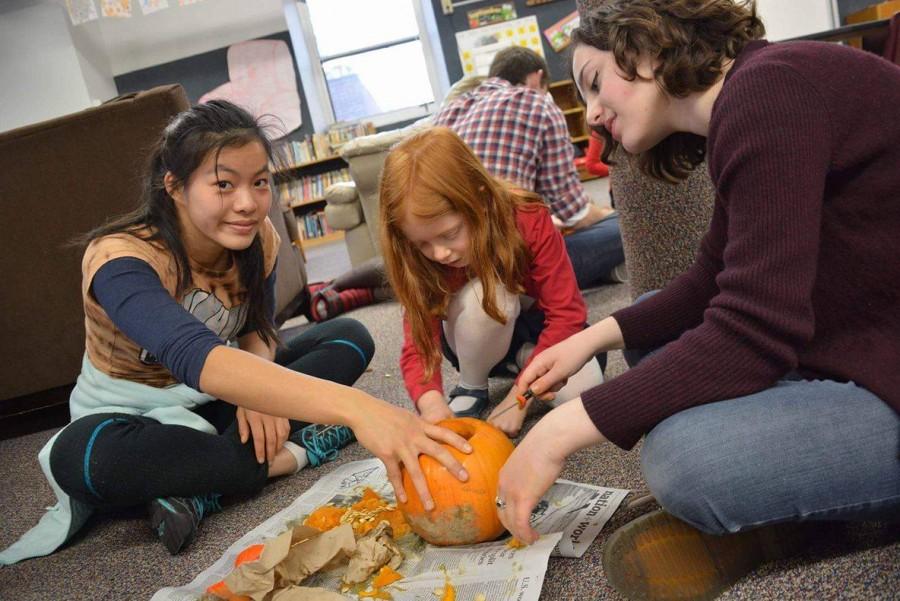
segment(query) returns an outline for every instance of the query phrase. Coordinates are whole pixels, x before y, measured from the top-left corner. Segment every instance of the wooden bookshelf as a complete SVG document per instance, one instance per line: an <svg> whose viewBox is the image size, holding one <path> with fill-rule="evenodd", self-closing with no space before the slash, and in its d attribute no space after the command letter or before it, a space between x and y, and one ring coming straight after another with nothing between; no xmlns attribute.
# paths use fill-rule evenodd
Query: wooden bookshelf
<svg viewBox="0 0 900 601"><path fill-rule="evenodd" d="M577 89L572 79L549 83L549 91L553 99L564 115L572 143L578 145L586 143L589 139L590 132L586 122L586 109L580 102Z"/></svg>
<svg viewBox="0 0 900 601"><path fill-rule="evenodd" d="M313 134L297 140L285 140L281 149L288 164L274 170L274 180L277 185L279 200L293 211L301 237L301 248L309 248L325 243L343 240L345 234L341 231L331 231L324 216L326 188L340 182L352 181L347 163L340 155L340 148L348 141L359 136L374 133L374 126L370 123L334 125L328 132Z"/></svg>
<svg viewBox="0 0 900 601"><path fill-rule="evenodd" d="M310 199L295 199L290 202L290 206L293 210L299 207L304 207L321 203L325 201L325 197L321 196Z"/></svg>
<svg viewBox="0 0 900 601"><path fill-rule="evenodd" d="M336 154L335 155L310 161L283 166L279 169L274 170L273 173L276 175L288 174L298 169L302 169L333 162L337 160L343 161L340 155Z"/></svg>
<svg viewBox="0 0 900 601"><path fill-rule="evenodd" d="M312 248L321 245L345 239L344 238L344 231L338 230L319 237L306 239L307 238L301 239L301 244L304 249Z"/></svg>

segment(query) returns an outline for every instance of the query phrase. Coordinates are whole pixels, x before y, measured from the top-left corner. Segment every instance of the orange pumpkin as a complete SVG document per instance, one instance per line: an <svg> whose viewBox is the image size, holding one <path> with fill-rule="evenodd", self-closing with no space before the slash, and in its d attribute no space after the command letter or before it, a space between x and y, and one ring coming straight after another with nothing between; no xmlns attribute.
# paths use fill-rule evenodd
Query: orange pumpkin
<svg viewBox="0 0 900 601"><path fill-rule="evenodd" d="M471 454L464 454L448 444L442 445L458 459L469 474L467 482L461 482L433 457L420 455L419 462L436 506L431 512L424 510L407 470L403 469L403 482L408 498L407 503L397 503L412 530L428 542L437 545L455 545L479 543L497 538L505 530L497 516L495 501L500 470L515 447L503 432L486 422L473 418L457 418L442 421L438 424L455 432L467 440L473 448Z"/></svg>

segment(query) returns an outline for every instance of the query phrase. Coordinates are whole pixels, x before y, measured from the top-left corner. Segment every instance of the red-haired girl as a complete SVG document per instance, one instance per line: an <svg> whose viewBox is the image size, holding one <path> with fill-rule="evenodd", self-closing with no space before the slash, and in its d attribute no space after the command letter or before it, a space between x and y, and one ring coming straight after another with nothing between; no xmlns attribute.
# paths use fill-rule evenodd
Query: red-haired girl
<svg viewBox="0 0 900 601"><path fill-rule="evenodd" d="M490 176L468 146L452 130L437 126L407 139L392 150L385 163L381 185L382 248L389 279L404 310L404 342L400 367L409 393L422 417L431 422L453 416L479 415L488 402L488 375L510 364L525 365L530 356L585 328L586 311L561 235L553 225L548 211L537 195L512 188ZM518 403L512 390L488 419L510 435L518 433L524 419L525 410L505 410ZM441 351L460 372L459 384L445 397L439 368ZM589 361L573 378L569 390L603 381L598 362ZM559 403L572 398L564 388L556 398Z"/></svg>

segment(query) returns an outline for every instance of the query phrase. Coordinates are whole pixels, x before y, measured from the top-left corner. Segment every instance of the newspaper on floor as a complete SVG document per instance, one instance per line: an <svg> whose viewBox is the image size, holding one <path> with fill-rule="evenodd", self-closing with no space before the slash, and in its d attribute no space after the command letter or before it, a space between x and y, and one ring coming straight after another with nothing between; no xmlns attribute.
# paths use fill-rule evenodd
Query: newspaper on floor
<svg viewBox="0 0 900 601"><path fill-rule="evenodd" d="M627 494L627 490L594 486L558 479L532 513L532 525L543 535L535 544L519 549L510 548L505 540L468 546L436 547L421 542L415 547L403 548L406 558L398 571L405 577L389 590L396 601L419 601L436 599L435 591L440 591L448 580L454 587L459 601L481 598L495 600L538 601L550 556L581 557ZM236 556L248 546L276 537L286 529L300 523L304 517L322 505L348 506L357 500L366 486L393 502L394 497L383 464L375 458L346 464L323 476L314 485L291 504L243 536L229 548L221 558L187 585L158 590L150 601L196 601L210 585L221 580L232 570ZM303 582L303 586L318 586L337 592L339 586L340 570L315 575ZM348 593L347 600L357 599L355 595Z"/></svg>

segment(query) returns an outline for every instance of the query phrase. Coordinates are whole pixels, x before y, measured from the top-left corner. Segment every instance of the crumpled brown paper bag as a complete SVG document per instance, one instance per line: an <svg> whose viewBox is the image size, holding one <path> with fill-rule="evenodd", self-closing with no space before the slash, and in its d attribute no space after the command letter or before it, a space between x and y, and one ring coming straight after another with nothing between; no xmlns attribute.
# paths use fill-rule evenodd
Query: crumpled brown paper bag
<svg viewBox="0 0 900 601"><path fill-rule="evenodd" d="M392 538L393 532L390 522L382 521L373 529L357 541L356 548L351 557L347 571L341 580L344 586L363 583L375 572L385 565L397 570L403 560L403 554Z"/></svg>
<svg viewBox="0 0 900 601"><path fill-rule="evenodd" d="M330 568L347 561L357 547L351 526L345 524L325 532L304 526L298 526L266 542L261 555L256 561L245 563L235 568L223 581L234 595L244 595L256 601L332 601L343 597L324 589L294 586L323 568ZM292 596L277 596L282 593Z"/></svg>
<svg viewBox="0 0 900 601"><path fill-rule="evenodd" d="M403 554L392 538L393 531L388 521L383 521L357 541L350 524L343 524L324 532L305 526L298 526L266 542L259 559L238 565L223 581L234 596L244 596L255 601L345 601L345 596L320 588L297 586L306 578L322 570L328 570L349 562L348 568L341 581L345 589L364 582L385 564L396 570L403 561Z"/></svg>

